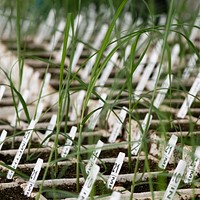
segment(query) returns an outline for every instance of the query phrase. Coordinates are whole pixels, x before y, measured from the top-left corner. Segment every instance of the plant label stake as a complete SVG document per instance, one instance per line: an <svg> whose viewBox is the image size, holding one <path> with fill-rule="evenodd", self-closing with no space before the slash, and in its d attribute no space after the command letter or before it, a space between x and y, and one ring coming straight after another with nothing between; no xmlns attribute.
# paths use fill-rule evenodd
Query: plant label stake
<svg viewBox="0 0 200 200"><path fill-rule="evenodd" d="M167 147L166 147L161 159L158 164L159 168L164 169L165 169L167 165L174 150L177 142L178 138L176 135L172 135L168 143Z"/></svg>
<svg viewBox="0 0 200 200"><path fill-rule="evenodd" d="M48 46L47 45L47 50L50 51L54 50L54 49L56 46L60 38L61 37L65 27L65 22L63 19L59 22L58 29L51 39L51 40Z"/></svg>
<svg viewBox="0 0 200 200"><path fill-rule="evenodd" d="M138 79L143 70L144 66L147 61L147 54L145 54L142 59L138 66L133 73L132 78L133 82L135 79Z"/></svg>
<svg viewBox="0 0 200 200"><path fill-rule="evenodd" d="M53 114L55 115L52 115L50 122L45 133L44 138L45 139L46 139L43 144L45 146L47 146L50 138L49 136L52 132L55 127L57 118L57 115Z"/></svg>
<svg viewBox="0 0 200 200"><path fill-rule="evenodd" d="M123 59L122 57L121 63L120 61L119 67L121 70L124 66L124 64L130 54L131 50L131 45L127 45L126 49L125 50L125 54Z"/></svg>
<svg viewBox="0 0 200 200"><path fill-rule="evenodd" d="M102 72L101 76L97 82L98 86L101 86L97 88L98 93L100 90L101 92L102 87L104 86L110 75L113 69L114 65L115 65L119 55L118 52L115 52L111 58L111 61L108 62L106 67L105 68Z"/></svg>
<svg viewBox="0 0 200 200"><path fill-rule="evenodd" d="M108 140L109 143L114 143L116 140L120 132L122 127L122 123L123 123L125 119L127 114L127 110L129 110L125 107L123 107L120 112L119 119L116 120L118 121L114 124L112 132Z"/></svg>
<svg viewBox="0 0 200 200"><path fill-rule="evenodd" d="M41 94L41 98L45 98L45 96L47 93L47 89L50 82L51 77L51 73L47 73L45 77L45 78L42 90Z"/></svg>
<svg viewBox="0 0 200 200"><path fill-rule="evenodd" d="M172 81L173 76L170 77L170 75L167 75L167 77L163 83L160 90L155 99L153 104L156 108L160 108L159 107L162 103L165 97L167 92L170 85L170 78Z"/></svg>
<svg viewBox="0 0 200 200"><path fill-rule="evenodd" d="M194 154L194 159L191 163L187 169L187 172L185 176L184 181L186 183L192 183L193 178L195 173L197 169L199 164L200 154L200 147L197 147Z"/></svg>
<svg viewBox="0 0 200 200"><path fill-rule="evenodd" d="M120 200L121 196L121 193L116 191L113 191L111 196L110 199L111 200Z"/></svg>
<svg viewBox="0 0 200 200"><path fill-rule="evenodd" d="M152 115L151 115L148 113L147 113L144 120L143 121L141 126L142 130L139 130L137 136L137 141L133 143L133 145L131 149L132 156L133 155L135 155L135 157L138 153L140 149L142 141L142 132L146 130L144 129L148 130L152 119ZM149 123L148 121L149 119Z"/></svg>
<svg viewBox="0 0 200 200"><path fill-rule="evenodd" d="M46 36L47 38L48 36L51 32L52 23L53 25L55 20L54 16L56 11L53 9L51 9L45 22L46 23L43 23L40 25L35 38L34 39L34 43L39 44L41 44Z"/></svg>
<svg viewBox="0 0 200 200"><path fill-rule="evenodd" d="M187 80L189 77L191 72L194 68L196 66L196 62L198 58L196 54L195 54L191 56L188 62L188 65L184 70L182 77L183 80Z"/></svg>
<svg viewBox="0 0 200 200"><path fill-rule="evenodd" d="M76 32L78 25L80 25L82 21L83 18L81 14L79 15L77 15L74 21L74 32ZM60 49L58 53L56 53L55 58L56 61L59 62L62 56L63 48L63 44L62 44ZM70 25L69 36L67 41L67 45L66 49L68 49L69 45L70 46L72 38L73 33L72 32L72 28Z"/></svg>
<svg viewBox="0 0 200 200"><path fill-rule="evenodd" d="M36 123L36 121L35 120L31 120L29 127L28 125L28 130L26 131L21 143L17 152L12 163L11 167L14 169L16 169L19 163L25 149L29 141L31 136ZM11 170L9 170L7 174L7 179L12 179L15 172Z"/></svg>
<svg viewBox="0 0 200 200"><path fill-rule="evenodd" d="M95 62L97 54L96 56L95 52L96 51L92 51L91 55L89 56L91 57L88 61L84 69L81 73L81 77L83 80L87 80L88 77L90 73ZM93 46L95 49L99 49L100 46L102 41L103 40L108 29L108 25L107 24L103 24L100 31L95 39L95 41L93 45ZM94 53L95 55L93 55Z"/></svg>
<svg viewBox="0 0 200 200"><path fill-rule="evenodd" d="M110 175L107 182L107 188L112 190L117 179L117 175L118 176L120 171L125 157L125 153L119 152L121 153L119 153L114 165Z"/></svg>
<svg viewBox="0 0 200 200"><path fill-rule="evenodd" d="M72 126L69 134L64 147L63 148L61 155L62 158L66 157L68 154L72 145L74 139L77 131L77 127L73 126Z"/></svg>
<svg viewBox="0 0 200 200"><path fill-rule="evenodd" d="M1 85L3 86L0 86L0 101L1 101L3 96L5 92L5 86Z"/></svg>
<svg viewBox="0 0 200 200"><path fill-rule="evenodd" d="M163 200L173 200L175 194L179 184L181 180L185 170L186 164L187 163L183 160L180 160L174 172L169 184L165 193L162 199Z"/></svg>
<svg viewBox="0 0 200 200"><path fill-rule="evenodd" d="M145 69L139 82L135 90L134 96L137 101L139 99L141 94L144 89L149 78L158 60L159 54L159 53L161 50L162 45L162 41L158 41L160 42L157 42L156 46L153 51L149 60L149 63Z"/></svg>
<svg viewBox="0 0 200 200"><path fill-rule="evenodd" d="M97 160L97 159L99 156L101 152L102 148L104 144L100 139L95 147L95 149L91 157L86 166L86 173L89 174L92 168L95 164Z"/></svg>
<svg viewBox="0 0 200 200"><path fill-rule="evenodd" d="M74 104L72 108L72 111L70 117L70 121L76 121L78 116L80 116L82 106L86 92L85 90L81 90L78 94L77 98L75 100Z"/></svg>
<svg viewBox="0 0 200 200"><path fill-rule="evenodd" d="M35 166L32 172L28 183L25 189L24 194L25 195L28 197L30 197L32 191L34 187L36 181L38 177L43 163L43 159L38 158Z"/></svg>
<svg viewBox="0 0 200 200"><path fill-rule="evenodd" d="M18 115L19 119L23 110L23 107L20 100L19 103L17 110ZM27 101L29 94L30 94L28 90L25 90L22 96L25 102ZM11 122L11 126L15 126L16 124L17 116L16 112Z"/></svg>
<svg viewBox="0 0 200 200"><path fill-rule="evenodd" d="M0 150L1 150L7 135L7 131L5 130L3 130L0 137Z"/></svg>
<svg viewBox="0 0 200 200"><path fill-rule="evenodd" d="M95 127L98 121L100 113L103 107L105 99L106 99L107 95L106 93L103 93L101 96L102 99L99 99L98 103L95 109L99 109L94 112L96 113L93 113L90 119L88 127L90 130L94 130Z"/></svg>
<svg viewBox="0 0 200 200"><path fill-rule="evenodd" d="M95 181L96 181L97 176L99 172L100 168L98 165L94 164L85 182L81 191L77 200L87 200L88 197L91 191Z"/></svg>
<svg viewBox="0 0 200 200"><path fill-rule="evenodd" d="M72 69L71 69L73 72L77 64L83 50L84 46L84 44L85 42L86 44L89 40L93 32L95 25L95 20L93 19L94 20L90 20L90 22L87 28L83 37L83 42L84 42L83 44L81 41L81 43L79 42L76 49L72 63Z"/></svg>
<svg viewBox="0 0 200 200"><path fill-rule="evenodd" d="M42 113L44 106L44 104L40 101L37 108L35 119L36 122L38 122Z"/></svg>
<svg viewBox="0 0 200 200"><path fill-rule="evenodd" d="M189 109L197 94L200 89L200 73L199 71L198 75L195 80L189 92L189 93L185 99L177 115L178 118L185 118L186 114L187 114L188 110Z"/></svg>

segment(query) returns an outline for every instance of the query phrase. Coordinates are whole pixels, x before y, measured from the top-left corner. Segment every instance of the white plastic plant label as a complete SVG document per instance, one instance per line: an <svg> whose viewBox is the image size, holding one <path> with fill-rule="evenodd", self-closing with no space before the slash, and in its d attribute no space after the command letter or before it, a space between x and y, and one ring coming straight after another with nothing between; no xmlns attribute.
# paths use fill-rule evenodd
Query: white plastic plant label
<svg viewBox="0 0 200 200"><path fill-rule="evenodd" d="M84 43L78 43L74 56L72 63L72 70L73 72L77 64L83 50L84 46L85 45L83 44L88 42L93 32L95 25L95 20L90 20L90 21L87 28L86 29L85 33L83 37L83 41Z"/></svg>
<svg viewBox="0 0 200 200"><path fill-rule="evenodd" d="M79 15L77 15L74 21L74 32L76 32L78 25L80 25L82 21L83 18L81 14ZM56 53L55 58L55 60L59 62L61 60L62 56L63 48L63 44L62 44L60 49L58 53ZM67 50L70 45L72 40L72 35L73 35L72 31L72 27L70 27L69 32L69 36L67 42L67 46L66 48Z"/></svg>
<svg viewBox="0 0 200 200"><path fill-rule="evenodd" d="M45 38L46 36L47 38L50 33L51 35L51 30L52 24L54 24L55 19L54 15L55 17L55 12L57 12L53 9L51 9L46 20L46 21L41 24L40 25L35 38L34 37L34 42L37 44L41 44Z"/></svg>
<svg viewBox="0 0 200 200"><path fill-rule="evenodd" d="M5 86L1 85L3 86L0 86L0 101L1 101L3 96L5 92Z"/></svg>
<svg viewBox="0 0 200 200"><path fill-rule="evenodd" d="M69 118L70 118L70 121L76 121L78 116L80 116L83 102L85 97L86 92L85 90L81 90L78 94L77 98L75 100L73 105L71 114Z"/></svg>
<svg viewBox="0 0 200 200"><path fill-rule="evenodd" d="M195 173L199 165L200 153L200 147L197 147L194 154L194 159L191 163L187 169L186 174L184 180L184 182L188 184L192 183Z"/></svg>
<svg viewBox="0 0 200 200"><path fill-rule="evenodd" d="M166 147L164 152L161 158L161 159L158 164L159 168L164 169L165 169L167 165L174 150L177 142L178 138L176 135L172 135L168 143L167 147Z"/></svg>
<svg viewBox="0 0 200 200"><path fill-rule="evenodd" d="M44 106L44 104L40 101L37 108L36 112L35 121L38 122L42 113Z"/></svg>
<svg viewBox="0 0 200 200"><path fill-rule="evenodd" d="M63 19L59 22L58 29L55 33L51 39L51 40L48 46L47 45L47 50L50 51L54 50L54 49L56 46L63 33L65 26L65 22Z"/></svg>
<svg viewBox="0 0 200 200"><path fill-rule="evenodd" d="M52 115L50 122L45 133L44 138L45 140L43 144L44 146L48 145L48 144L50 137L48 137L52 132L54 129L56 124L57 116L58 115L53 114L55 115Z"/></svg>
<svg viewBox="0 0 200 200"><path fill-rule="evenodd" d="M173 76L172 74L170 78L170 75L167 75L167 76L162 85L160 90L159 91L159 92L156 97L153 104L156 108L160 108L159 107L162 103L165 97L170 85L170 79L172 80Z"/></svg>
<svg viewBox="0 0 200 200"><path fill-rule="evenodd" d="M138 84L135 90L134 96L136 100L138 100L144 89L151 74L154 68L157 63L159 55L161 51L162 43L162 41L158 41L155 48L154 49L149 59L149 63L146 67Z"/></svg>
<svg viewBox="0 0 200 200"><path fill-rule="evenodd" d="M185 99L177 115L178 118L185 118L186 114L187 114L188 110L191 106L191 105L195 98L197 94L200 89L200 73L199 73L196 78L189 92L189 93Z"/></svg>
<svg viewBox="0 0 200 200"><path fill-rule="evenodd" d="M138 140L134 142L131 149L131 154L136 156L138 153L140 149L142 142L142 132L146 130L144 129L148 130L152 119L152 115L151 115L148 113L147 113L144 120L143 121L141 126L142 130L140 130L139 129L138 134L136 139ZM148 121L149 119L149 123Z"/></svg>
<svg viewBox="0 0 200 200"><path fill-rule="evenodd" d="M44 99L46 94L47 96L47 89L49 85L51 77L51 73L47 73L45 77L45 78L42 90L41 97L43 101L43 97Z"/></svg>
<svg viewBox="0 0 200 200"><path fill-rule="evenodd" d="M107 188L109 189L113 189L114 185L116 181L120 171L125 157L125 153L120 152L118 155L118 156L115 162L112 170L107 182Z"/></svg>
<svg viewBox="0 0 200 200"><path fill-rule="evenodd" d="M1 150L7 135L7 131L5 130L3 130L0 137L0 150Z"/></svg>
<svg viewBox="0 0 200 200"><path fill-rule="evenodd" d="M43 163L43 159L38 158L35 166L31 174L30 178L26 187L24 193L25 196L30 197L31 194L34 187L36 181L38 177L41 170L42 165Z"/></svg>
<svg viewBox="0 0 200 200"><path fill-rule="evenodd" d="M120 200L121 198L121 193L116 191L113 191L111 196L110 199L111 200Z"/></svg>
<svg viewBox="0 0 200 200"><path fill-rule="evenodd" d="M133 82L135 79L138 79L143 70L144 66L147 61L147 54L145 54L142 59L138 66L133 73L132 78Z"/></svg>
<svg viewBox="0 0 200 200"><path fill-rule="evenodd" d="M127 45L126 49L125 50L125 54L123 59L122 57L121 63L120 61L119 67L121 70L124 66L124 64L130 54L131 50L131 45Z"/></svg>
<svg viewBox="0 0 200 200"><path fill-rule="evenodd" d="M97 111L94 112L91 117L89 122L88 127L90 130L94 130L95 127L99 119L99 116L104 104L105 98L106 100L107 94L105 93L104 92L101 96L102 99L99 99L99 100L95 109L98 109ZM99 109L97 108L101 108Z"/></svg>
<svg viewBox="0 0 200 200"><path fill-rule="evenodd" d="M29 127L28 125L28 130L26 131L21 143L12 163L11 167L14 169L16 169L19 163L25 149L29 141L32 134L33 130L35 127L36 122L35 120L31 120ZM14 171L10 170L9 170L7 174L7 179L12 179L14 174Z"/></svg>
<svg viewBox="0 0 200 200"><path fill-rule="evenodd" d="M19 102L17 109L18 116L20 119L21 114L23 110L23 107L20 101ZM22 95L23 98L25 102L26 102L29 96L30 92L27 90L26 89ZM11 126L15 126L16 125L17 115L16 113L15 113L13 118L11 122Z"/></svg>
<svg viewBox="0 0 200 200"><path fill-rule="evenodd" d="M95 62L96 58L97 55L92 55L96 52L94 51L93 50L90 56L92 56L88 61L84 69L81 73L81 75L80 73L82 79L85 80L87 79L90 73ZM108 25L107 24L103 24L105 25L102 25L101 29L96 38L95 37L95 41L93 45L93 46L95 49L99 49L99 48L104 37L108 29Z"/></svg>
<svg viewBox="0 0 200 200"><path fill-rule="evenodd" d="M123 123L125 119L127 114L127 110L129 110L125 107L123 107L120 112L119 119L118 118L115 124L114 123L113 129L110 136L108 140L109 143L114 143L116 140L121 130L122 126Z"/></svg>
<svg viewBox="0 0 200 200"><path fill-rule="evenodd" d="M98 87L99 86L101 86L96 89L99 91L103 88L100 88L103 87L108 79L113 69L113 68L117 61L119 55L118 52L115 52L111 58L111 59L107 64L103 71L102 72L101 76L100 77L97 82Z"/></svg>
<svg viewBox="0 0 200 200"><path fill-rule="evenodd" d="M86 166L86 173L89 174L95 163L96 163L97 159L99 156L101 152L102 148L104 144L101 140L99 140L96 145L95 148L94 152L93 153Z"/></svg>
<svg viewBox="0 0 200 200"><path fill-rule="evenodd" d="M95 181L96 181L98 173L99 173L100 167L98 165L94 164L85 182L81 191L77 200L87 200L89 195L91 191Z"/></svg>
<svg viewBox="0 0 200 200"><path fill-rule="evenodd" d="M182 77L183 80L187 80L189 78L190 74L196 65L196 62L198 58L196 54L193 54L190 58L187 65L188 65L184 70Z"/></svg>
<svg viewBox="0 0 200 200"><path fill-rule="evenodd" d="M77 127L73 126L72 126L69 134L68 135L69 139L68 137L61 153L61 157L63 158L67 157L68 154L72 145L74 139L77 131Z"/></svg>
<svg viewBox="0 0 200 200"><path fill-rule="evenodd" d="M184 160L180 160L176 168L170 181L166 191L162 199L163 200L173 200L174 198L174 196L181 180L185 170L186 166L186 162Z"/></svg>

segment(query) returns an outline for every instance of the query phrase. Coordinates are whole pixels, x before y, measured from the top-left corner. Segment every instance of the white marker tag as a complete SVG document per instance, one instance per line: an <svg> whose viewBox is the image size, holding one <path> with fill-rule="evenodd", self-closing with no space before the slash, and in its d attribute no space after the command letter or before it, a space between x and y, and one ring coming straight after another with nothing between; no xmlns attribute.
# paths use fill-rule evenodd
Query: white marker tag
<svg viewBox="0 0 200 200"><path fill-rule="evenodd" d="M154 103L153 103L156 108L160 108L159 107L162 103L165 97L167 92L170 85L170 75L167 75L167 76L161 87L161 90L160 88L159 92L156 97L154 101ZM173 76L172 74L171 77L171 81L173 77Z"/></svg>
<svg viewBox="0 0 200 200"><path fill-rule="evenodd" d="M47 47L47 50L50 51L54 50L54 49L56 46L58 42L61 37L65 27L65 22L66 21L62 20L59 22L58 29L55 33L55 35L53 35L49 44Z"/></svg>
<svg viewBox="0 0 200 200"><path fill-rule="evenodd" d="M109 189L113 189L115 183L117 179L117 175L118 176L120 171L125 157L125 153L120 152L116 160L110 175L107 182L107 188Z"/></svg>
<svg viewBox="0 0 200 200"><path fill-rule="evenodd" d="M185 170L186 166L186 162L184 160L180 160L174 172L169 184L165 193L162 199L163 200L173 200L175 194L179 184L181 180Z"/></svg>
<svg viewBox="0 0 200 200"><path fill-rule="evenodd" d="M138 79L143 70L144 66L147 61L147 54L145 54L142 59L138 66L133 73L132 77L133 81L136 79Z"/></svg>
<svg viewBox="0 0 200 200"><path fill-rule="evenodd" d="M21 143L17 152L12 163L11 167L14 169L16 169L19 163L25 149L29 141L31 136L36 123L36 121L35 120L31 120L29 127L28 125L28 130L26 131ZM9 170L7 174L7 179L12 179L14 174L14 171L10 170Z"/></svg>
<svg viewBox="0 0 200 200"><path fill-rule="evenodd" d="M186 183L192 183L193 179L194 176L197 169L199 165L200 153L200 147L197 147L194 154L194 159L187 169L187 172L185 176L184 181Z"/></svg>
<svg viewBox="0 0 200 200"><path fill-rule="evenodd" d="M200 89L200 73L199 73L194 82L189 92L189 93L185 99L177 115L178 118L185 118L186 114L187 114L188 110L189 109L197 94Z"/></svg>
<svg viewBox="0 0 200 200"><path fill-rule="evenodd" d="M116 52L115 52L111 58L111 61L108 62L104 70L103 70L101 75L98 81L97 80L97 85L100 86L101 86L101 87L96 89L99 91L103 88L100 88L103 86L104 86L108 79L110 75L117 60L119 54Z"/></svg>
<svg viewBox="0 0 200 200"><path fill-rule="evenodd" d="M78 94L77 98L75 99L74 104L72 108L72 111L70 117L70 121L76 121L78 116L80 116L81 112L82 106L86 92L85 90L81 90Z"/></svg>
<svg viewBox="0 0 200 200"><path fill-rule="evenodd" d="M125 50L125 54L123 59L122 57L121 63L120 61L119 67L121 70L124 66L124 64L130 54L131 50L131 45L127 45L126 49Z"/></svg>
<svg viewBox="0 0 200 200"><path fill-rule="evenodd" d="M77 15L74 21L74 32L75 34L78 26L79 25L80 25L82 21L82 17L83 18L81 14L79 15ZM60 49L58 53L56 54L55 59L57 62L61 60L62 56L63 48L63 44L62 44ZM72 29L70 25L69 36L67 41L67 45L66 49L68 49L68 47L69 47L71 43L72 37L73 33L72 35Z"/></svg>
<svg viewBox="0 0 200 200"><path fill-rule="evenodd" d="M193 70L196 65L196 62L198 58L196 54L193 54L189 60L188 62L188 66L185 68L183 73L182 78L184 80L188 79L192 70Z"/></svg>
<svg viewBox="0 0 200 200"><path fill-rule="evenodd" d="M75 68L82 53L84 47L84 43L78 43L74 56L72 63L72 70L73 72ZM93 32L95 24L95 20L90 20L90 22L87 28L83 37L83 41L86 43L88 42Z"/></svg>
<svg viewBox="0 0 200 200"><path fill-rule="evenodd" d="M42 144L45 146L47 146L49 141L50 137L48 137L52 132L54 129L56 124L57 116L58 115L53 114L55 115L52 115L50 122L45 133L44 138L45 139L46 139L44 143Z"/></svg>
<svg viewBox="0 0 200 200"><path fill-rule="evenodd" d="M90 130L94 130L95 127L99 119L99 116L104 104L104 102L107 96L107 94L103 93L101 96L102 99L99 99L99 100L95 109L96 110L97 108L101 108L94 112L91 117L89 122L88 127Z"/></svg>
<svg viewBox="0 0 200 200"><path fill-rule="evenodd" d="M108 25L106 24L104 24L104 26L103 24L99 33L95 39L95 41L93 45L93 46L95 49L99 49L100 46L102 41L105 36L106 33L108 29ZM81 75L80 73L82 79L85 80L86 80L90 73L95 62L96 58L97 55L94 55L94 56L90 58L86 65L84 69L81 73ZM89 56L92 56L95 52L96 51L92 51L91 55Z"/></svg>
<svg viewBox="0 0 200 200"><path fill-rule="evenodd" d="M146 67L143 73L139 83L138 84L135 90L134 96L137 101L140 97L140 96L144 89L151 74L158 60L159 55L160 51L161 53L162 41L158 41L160 42L157 42L156 46L153 51L151 55L149 60L149 64Z"/></svg>
<svg viewBox="0 0 200 200"><path fill-rule="evenodd" d="M178 137L174 135L172 135L168 143L167 147L166 147L161 159L158 164L159 168L164 169L165 169L167 165L174 150L178 139Z"/></svg>
<svg viewBox="0 0 200 200"><path fill-rule="evenodd" d="M23 110L23 107L20 101L19 102L17 110L19 119ZM27 101L29 94L30 94L28 90L25 90L22 96L25 102ZM15 126L16 125L17 115L16 113L15 113L13 118L11 122L11 126Z"/></svg>
<svg viewBox="0 0 200 200"><path fill-rule="evenodd" d="M149 113L147 113L144 120L143 121L141 126L142 130L143 131L139 130L138 132L137 139L136 137L137 141L134 142L131 149L131 154L136 156L138 153L140 149L142 141L142 132L146 130L144 129L148 130L152 119L152 115L149 115ZM149 118L149 122L148 124L148 120Z"/></svg>
<svg viewBox="0 0 200 200"><path fill-rule="evenodd" d="M180 49L180 48L179 44L175 44L172 50L171 57L171 66L173 67L179 55Z"/></svg>
<svg viewBox="0 0 200 200"><path fill-rule="evenodd" d="M29 84L30 92L34 95L38 94L39 90L39 77L40 73L37 71L35 72L34 72L30 80L30 86Z"/></svg>
<svg viewBox="0 0 200 200"><path fill-rule="evenodd" d="M37 108L36 115L35 119L33 119L37 122L38 122L42 113L44 106L44 104L40 101Z"/></svg>
<svg viewBox="0 0 200 200"><path fill-rule="evenodd" d="M68 154L72 145L74 139L77 131L77 127L73 126L72 126L69 134L68 135L69 138L67 138L65 145L63 148L61 155L62 159L63 158L67 157Z"/></svg>
<svg viewBox="0 0 200 200"><path fill-rule="evenodd" d="M77 200L87 200L90 193L94 184L94 182L95 182L100 169L100 167L95 164L94 164L85 182L81 191Z"/></svg>
<svg viewBox="0 0 200 200"><path fill-rule="evenodd" d="M120 132L122 127L122 123L123 123L125 119L127 114L127 110L129 110L125 107L123 107L120 112L119 119L118 118L115 124L114 124L112 132L108 140L109 143L114 143L116 140Z"/></svg>
<svg viewBox="0 0 200 200"><path fill-rule="evenodd" d="M1 101L3 96L5 92L5 86L1 85L3 86L0 86L0 101Z"/></svg>
<svg viewBox="0 0 200 200"><path fill-rule="evenodd" d="M86 172L88 175L95 164L97 160L97 159L99 156L101 152L102 148L104 144L101 140L99 140L95 147L95 149L86 166Z"/></svg>
<svg viewBox="0 0 200 200"><path fill-rule="evenodd" d="M41 97L43 101L43 98L46 98L43 96L47 95L47 89L50 82L51 77L51 73L47 73L45 77L45 78L42 90Z"/></svg>
<svg viewBox="0 0 200 200"><path fill-rule="evenodd" d="M113 191L111 196L110 199L111 200L120 200L121 198L121 193L116 191Z"/></svg>
<svg viewBox="0 0 200 200"><path fill-rule="evenodd" d="M0 150L1 150L7 135L7 131L5 130L3 130L0 137Z"/></svg>
<svg viewBox="0 0 200 200"><path fill-rule="evenodd" d="M32 172L28 183L25 189L24 194L25 195L28 197L30 197L31 194L34 187L36 181L38 177L41 170L41 169L43 163L43 159L38 158L35 166Z"/></svg>
<svg viewBox="0 0 200 200"><path fill-rule="evenodd" d="M51 27L54 23L55 19L54 16L56 11L52 9L51 9L45 22L44 22L40 25L35 38L34 37L34 42L37 44L41 44L45 38L46 37L48 37L51 33Z"/></svg>

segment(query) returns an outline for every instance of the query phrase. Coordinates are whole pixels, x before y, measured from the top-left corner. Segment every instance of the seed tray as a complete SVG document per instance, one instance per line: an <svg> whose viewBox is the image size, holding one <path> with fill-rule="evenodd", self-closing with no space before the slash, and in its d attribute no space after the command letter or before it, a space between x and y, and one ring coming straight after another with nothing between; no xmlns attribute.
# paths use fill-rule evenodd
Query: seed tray
<svg viewBox="0 0 200 200"><path fill-rule="evenodd" d="M86 165L98 140L101 139L105 144L97 163L101 168L101 174L96 183L96 190L100 190L100 193L94 193L94 195L102 195L103 190L108 197L112 193L109 190L97 189L97 187L106 187L102 180L108 179L108 176L119 152L124 152L126 157L122 167L122 171L118 177L115 189L119 189L122 193L122 199L130 199L131 184L134 176L136 177L136 183L141 184L141 188L133 192L133 198L138 199L151 199L152 194L148 188L149 180L149 175L156 179L159 174L163 173L157 166L165 146L171 135L178 135L178 141L176 149L165 172L170 179L173 173L179 160L183 158L182 149L188 144L191 151L193 141L188 141L194 135L198 138L199 125L199 108L198 93L187 115L184 119L178 119L177 114L184 100L196 77L195 70L187 81L180 81L184 67L191 56L189 52L180 67L178 63L172 70L173 73L176 78L172 82L172 91L168 92L167 96L158 110L152 107L153 120L152 120L145 139L146 153L144 148L140 153L139 157L131 155L128 156L130 144L127 142L129 126L131 122L131 134L134 138L136 133L141 129L142 122L149 110L153 93L147 86L142 93L141 98L138 102L132 97L131 104L134 108L131 114L131 119L126 118L115 144L113 145L108 143L108 139L122 107L124 106L129 107L129 100L128 91L124 91L120 94L122 88L126 81L126 71L119 68L119 64L124 54L120 55L118 60L114 63L114 67L108 79L103 87L103 91L108 93L107 106L113 111L107 115L108 108L103 112L99 122L94 131L88 130L88 121L84 124L82 133L83 139L81 145L81 158L83 161L82 168ZM71 152L67 158L61 158L60 153L65 143L68 133L72 126L81 127L80 115L74 122L68 119L66 128L66 121L61 121L60 133L58 139L58 156L53 155L59 161L58 166L51 166L46 179L42 181L43 174L45 169L48 165L49 156L55 140L54 131L50 141L46 147L41 144L44 138L44 134L47 129L51 116L57 113L57 106L59 85L60 67L60 61L55 59L62 44L61 38L53 51L48 51L47 46L51 39L47 39L41 44L36 44L34 39L24 39L22 46L26 45L25 60L26 69L34 72L39 72L39 78L36 84L37 86L41 85L48 65L51 78L47 93L56 93L46 100L44 111L36 126L29 148L25 150L22 160L17 169L26 175L18 178L19 174L16 173L15 179L9 183L4 182L0 183L1 190L7 190L7 188L24 188L30 175L36 161L39 157L44 159L44 163L38 180L34 189L35 193L39 191L39 187L42 183L44 190L49 188L53 191L42 192L41 198L52 199L52 194L55 188L71 193L77 196L80 191L76 192L77 187L76 166L77 159L76 154L77 149L75 146L71 147ZM24 112L20 118L20 124L15 127L9 126L15 111L11 92L7 91L0 104L2 112L0 116L1 123L0 130L5 129L9 131L8 137L0 153L0 160L9 165L11 164L23 135L29 124L26 116ZM72 114L73 104L77 97L76 93L83 84L79 79L84 68L84 65L79 71L79 67L90 57L91 49L85 46L73 72L77 76L77 80L73 80L70 86L70 94L71 102L69 116ZM199 186L184 186L178 189L175 199L184 199L191 198L192 194L196 199L200 195ZM16 40L4 39L1 45L2 57L7 58L8 54L12 53L13 60L17 60L16 56L17 52ZM38 97L39 90L38 88L32 99L28 101L29 106L27 108L32 119L35 111L36 101ZM137 169L135 174L127 169L129 160L138 160L138 162L143 164L141 170ZM98 103L99 97L94 94L91 98L86 111L85 116L95 109L95 105ZM154 43L147 54L148 60L144 64L144 70L148 67L152 52L156 45ZM68 73L70 53L68 53L66 59L64 75ZM83 169L78 180L81 189L85 180ZM154 188L155 200L163 196L163 191L158 191ZM136 87L142 76L140 75L133 80L133 87ZM12 143L12 133L16 133L14 148L9 147ZM165 78L164 71L158 84L159 88ZM144 167L146 159L152 166L148 172L148 167ZM80 134L76 135L74 144L77 144ZM88 42L92 44L96 35L90 38ZM149 85L153 80L153 74L146 84ZM133 171L135 168L135 162L130 162ZM71 199L63 196L58 196L57 199ZM5 167L2 167L0 172L5 175ZM85 84L84 89L87 90L89 77ZM60 176L55 176L56 170L60 171ZM199 170L197 176L194 180L198 182ZM23 86L28 89L31 83ZM78 37L82 37L83 33L79 33ZM167 188L169 180L164 184ZM110 168L105 173L105 167ZM137 59L141 56L138 51ZM14 83L19 83L17 78ZM119 99L115 99L120 93ZM199 146L198 141L194 145ZM101 92L96 91L99 96ZM6 83L3 79L1 83ZM165 138L162 137L165 132ZM157 181L153 179L153 183Z"/></svg>

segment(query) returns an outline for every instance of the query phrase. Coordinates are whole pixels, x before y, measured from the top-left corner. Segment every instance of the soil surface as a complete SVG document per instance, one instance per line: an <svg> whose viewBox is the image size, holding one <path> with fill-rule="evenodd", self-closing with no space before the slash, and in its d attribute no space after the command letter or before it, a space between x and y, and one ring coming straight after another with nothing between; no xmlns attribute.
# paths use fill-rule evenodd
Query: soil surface
<svg viewBox="0 0 200 200"><path fill-rule="evenodd" d="M34 198L31 198L24 196L24 192L23 189L18 186L18 187L11 188L7 188L2 190L0 190L0 199L3 200L14 200L12 199L17 200L34 200Z"/></svg>

